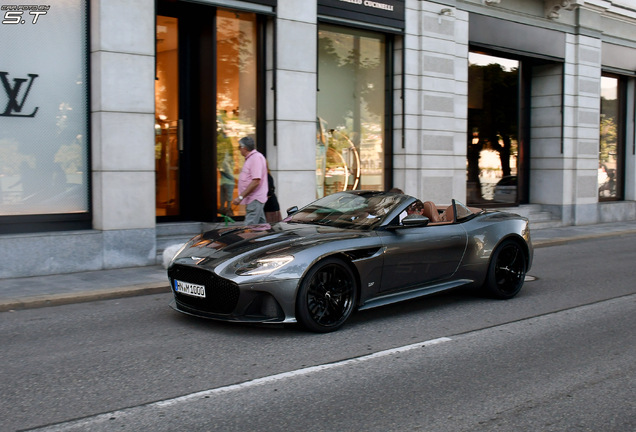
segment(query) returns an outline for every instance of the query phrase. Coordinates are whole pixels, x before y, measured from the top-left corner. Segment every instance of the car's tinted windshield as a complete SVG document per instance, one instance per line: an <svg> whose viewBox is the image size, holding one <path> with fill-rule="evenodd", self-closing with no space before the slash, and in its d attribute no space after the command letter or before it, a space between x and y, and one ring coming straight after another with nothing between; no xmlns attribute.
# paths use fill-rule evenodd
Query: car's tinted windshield
<svg viewBox="0 0 636 432"><path fill-rule="evenodd" d="M389 193L366 193L358 194L341 192L324 197L316 201L292 215L289 222L296 223L306 223L331 226L340 228L357 229L370 229L380 225L387 215L409 197L405 195Z"/></svg>

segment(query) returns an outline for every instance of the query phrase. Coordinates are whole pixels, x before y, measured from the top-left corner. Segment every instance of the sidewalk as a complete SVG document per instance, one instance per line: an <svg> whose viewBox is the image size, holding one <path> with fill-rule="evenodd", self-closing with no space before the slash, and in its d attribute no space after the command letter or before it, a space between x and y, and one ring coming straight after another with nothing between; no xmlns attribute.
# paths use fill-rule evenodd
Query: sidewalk
<svg viewBox="0 0 636 432"><path fill-rule="evenodd" d="M149 294L166 293L170 292L166 271L161 265L156 266L116 269L22 278L0 279L0 312L15 310L119 298ZM531 234L534 247L538 248L557 245L575 241L632 234L636 234L636 221L627 221L584 226L573 226L532 230Z"/></svg>

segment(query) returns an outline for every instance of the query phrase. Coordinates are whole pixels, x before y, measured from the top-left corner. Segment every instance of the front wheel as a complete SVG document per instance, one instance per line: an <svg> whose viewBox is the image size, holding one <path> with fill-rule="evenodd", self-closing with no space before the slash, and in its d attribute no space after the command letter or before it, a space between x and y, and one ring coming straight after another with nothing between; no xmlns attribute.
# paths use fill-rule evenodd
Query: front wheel
<svg viewBox="0 0 636 432"><path fill-rule="evenodd" d="M357 295L356 280L352 270L341 260L334 258L329 258L318 263L308 272L302 282L297 296L296 307L297 319L304 327L311 331L322 333L333 331L341 327L351 314L354 308Z"/></svg>
<svg viewBox="0 0 636 432"><path fill-rule="evenodd" d="M493 297L500 299L510 299L517 295L523 285L526 272L526 255L523 247L513 240L504 240L493 253L489 266L487 277L484 286L486 293Z"/></svg>

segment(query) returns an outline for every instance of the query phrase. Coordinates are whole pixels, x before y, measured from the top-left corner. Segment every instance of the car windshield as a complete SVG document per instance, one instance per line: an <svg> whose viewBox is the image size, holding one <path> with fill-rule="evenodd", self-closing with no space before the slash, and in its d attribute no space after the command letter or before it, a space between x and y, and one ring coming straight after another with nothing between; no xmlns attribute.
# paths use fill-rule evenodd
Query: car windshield
<svg viewBox="0 0 636 432"><path fill-rule="evenodd" d="M289 223L305 223L352 229L371 229L381 224L384 219L404 201L408 199L407 195L388 193L359 192L357 193L341 192L327 196L312 203L291 216Z"/></svg>

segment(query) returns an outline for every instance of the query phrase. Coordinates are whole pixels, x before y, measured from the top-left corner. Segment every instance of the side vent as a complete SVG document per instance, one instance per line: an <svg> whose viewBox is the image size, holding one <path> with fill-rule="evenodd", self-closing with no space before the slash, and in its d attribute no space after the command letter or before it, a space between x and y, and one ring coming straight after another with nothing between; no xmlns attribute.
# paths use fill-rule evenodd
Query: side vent
<svg viewBox="0 0 636 432"><path fill-rule="evenodd" d="M371 257L378 253L381 249L381 247L375 247L371 248L361 249L347 251L345 253L352 261L363 260Z"/></svg>

